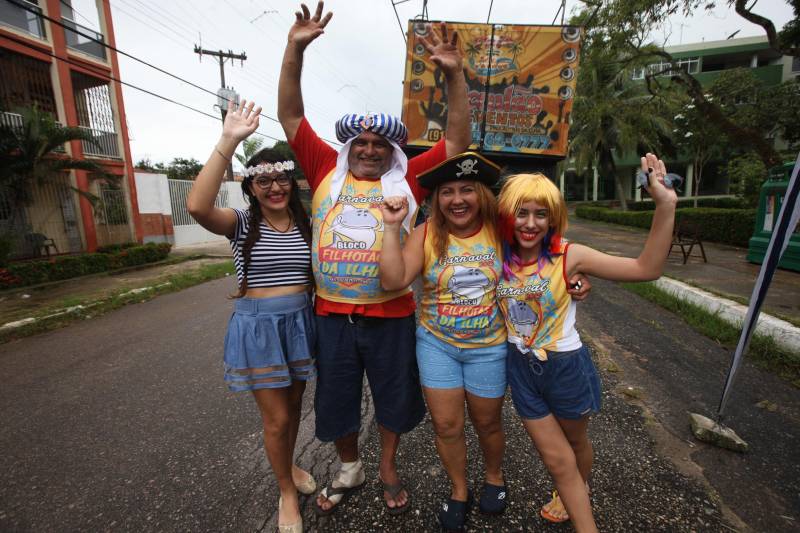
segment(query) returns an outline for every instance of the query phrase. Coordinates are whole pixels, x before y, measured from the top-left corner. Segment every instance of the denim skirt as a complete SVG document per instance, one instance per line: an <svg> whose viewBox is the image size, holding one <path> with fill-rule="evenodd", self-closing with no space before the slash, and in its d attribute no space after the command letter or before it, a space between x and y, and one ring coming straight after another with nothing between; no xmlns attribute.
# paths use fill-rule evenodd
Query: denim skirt
<svg viewBox="0 0 800 533"><path fill-rule="evenodd" d="M314 346L315 342L312 298L309 292L269 298L240 298L235 300L234 311L230 319L224 343L224 378L231 391L245 391L266 388L290 387L292 380L306 380L314 376Z"/></svg>

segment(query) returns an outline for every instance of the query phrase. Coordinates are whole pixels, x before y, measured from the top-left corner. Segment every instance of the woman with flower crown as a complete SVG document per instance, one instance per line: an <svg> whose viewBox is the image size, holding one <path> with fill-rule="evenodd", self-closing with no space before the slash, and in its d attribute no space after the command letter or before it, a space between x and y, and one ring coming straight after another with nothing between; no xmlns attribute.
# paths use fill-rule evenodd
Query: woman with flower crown
<svg viewBox="0 0 800 533"><path fill-rule="evenodd" d="M314 373L311 258L310 248L311 238L309 219L300 201L297 182L290 173L295 167L293 160L284 160L272 148L261 150L246 162L242 190L250 205L245 210L215 207L223 175L239 143L256 131L261 107L254 108L254 103L244 101L239 105L230 102L220 139L194 183L187 202L188 211L207 230L227 237L231 243L239 288L224 343L224 377L231 391L250 391L261 414L265 449L280 490L278 517L279 530L283 533L302 532L302 524L297 491L311 495L317 487L313 477L292 463L299 424L302 398L306 382Z"/></svg>

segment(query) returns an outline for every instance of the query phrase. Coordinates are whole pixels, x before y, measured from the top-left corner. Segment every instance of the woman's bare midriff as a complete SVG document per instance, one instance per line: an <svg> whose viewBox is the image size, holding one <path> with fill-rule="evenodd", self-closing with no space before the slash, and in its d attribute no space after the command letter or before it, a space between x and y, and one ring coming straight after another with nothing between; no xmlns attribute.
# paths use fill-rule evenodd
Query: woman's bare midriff
<svg viewBox="0 0 800 533"><path fill-rule="evenodd" d="M249 288L245 294L245 297L250 298L268 298L310 292L313 288L309 285L293 285L291 286L265 287L261 288Z"/></svg>

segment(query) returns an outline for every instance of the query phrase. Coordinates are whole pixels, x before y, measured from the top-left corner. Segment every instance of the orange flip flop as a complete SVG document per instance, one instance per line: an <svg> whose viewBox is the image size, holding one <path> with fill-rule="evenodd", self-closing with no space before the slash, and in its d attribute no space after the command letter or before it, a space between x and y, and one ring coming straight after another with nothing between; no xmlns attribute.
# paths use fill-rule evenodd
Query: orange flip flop
<svg viewBox="0 0 800 533"><path fill-rule="evenodd" d="M557 490L553 490L551 501L543 506L540 511L540 515L545 519L553 523L561 523L569 520L569 517L558 494ZM558 506L564 512L557 516L551 513L550 510L553 506Z"/></svg>

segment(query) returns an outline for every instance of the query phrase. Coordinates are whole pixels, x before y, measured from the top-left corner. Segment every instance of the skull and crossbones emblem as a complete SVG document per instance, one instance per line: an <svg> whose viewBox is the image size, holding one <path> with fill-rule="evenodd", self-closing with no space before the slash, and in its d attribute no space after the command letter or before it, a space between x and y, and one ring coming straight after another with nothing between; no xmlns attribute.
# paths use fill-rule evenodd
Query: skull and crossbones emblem
<svg viewBox="0 0 800 533"><path fill-rule="evenodd" d="M478 170L475 168L478 162L478 161L473 159L471 160L466 160L456 165L460 171L456 173L457 178L463 175L478 174Z"/></svg>

